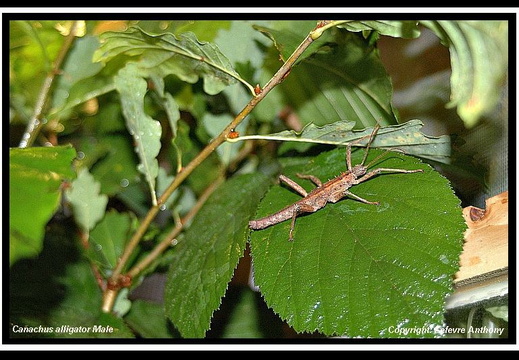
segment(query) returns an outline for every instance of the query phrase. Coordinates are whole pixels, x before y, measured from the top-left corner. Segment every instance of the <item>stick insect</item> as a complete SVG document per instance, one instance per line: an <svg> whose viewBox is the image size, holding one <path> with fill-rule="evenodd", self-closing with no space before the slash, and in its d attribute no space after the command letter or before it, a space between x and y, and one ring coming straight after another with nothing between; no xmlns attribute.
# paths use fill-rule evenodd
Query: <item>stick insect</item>
<svg viewBox="0 0 519 360"><path fill-rule="evenodd" d="M381 154L371 161L368 165L364 165L372 142L380 127L376 125L369 137L362 162L352 167L351 160L351 143L347 145L346 154L346 160L347 170L336 177L324 183L315 176L311 175L295 174L302 179L308 179L317 186L309 193L297 183L284 175L279 175L279 180L283 182L298 193L304 197L302 199L294 203L271 215L258 219L249 221L249 227L254 230L258 230L263 229L275 224L291 219L291 224L289 234L289 240L293 242L293 233L297 216L302 214L315 212L325 207L327 203L335 203L347 196L367 204L378 205L379 202L369 201L358 196L348 190L352 187L384 172L395 173L412 173L423 172L423 169L411 170L384 168L378 168L368 172L369 167L375 162L379 160L385 153Z"/></svg>

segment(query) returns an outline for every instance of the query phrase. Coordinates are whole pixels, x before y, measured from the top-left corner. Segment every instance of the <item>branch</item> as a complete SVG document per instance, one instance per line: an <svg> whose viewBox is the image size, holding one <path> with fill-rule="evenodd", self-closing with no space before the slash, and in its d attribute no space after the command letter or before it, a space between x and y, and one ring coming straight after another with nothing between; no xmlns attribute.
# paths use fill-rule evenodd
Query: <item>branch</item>
<svg viewBox="0 0 519 360"><path fill-rule="evenodd" d="M227 126L221 133L217 136L185 167L180 171L169 186L159 198L156 205L151 208L130 240L113 273L108 282L112 284L110 293L105 293L104 302L102 309L106 312L111 311L111 306L109 303L114 301L122 271L128 260L135 249L151 223L159 211L161 206L188 176L220 145L226 141L228 134L240 124L251 112L262 99L276 86L280 84L289 73L297 60L310 45L315 40L322 34L321 28L330 22L323 21L318 23L316 28L312 30L275 74L260 91L255 92L255 95L243 109Z"/></svg>
<svg viewBox="0 0 519 360"><path fill-rule="evenodd" d="M72 44L76 37L76 32L79 23L78 21L74 21L71 27L70 32L66 38L55 60L51 70L48 73L43 83L39 93L34 112L28 124L20 142L19 147L24 148L31 146L45 123L42 119L44 110L48 100L53 82L60 69L62 63Z"/></svg>
<svg viewBox="0 0 519 360"><path fill-rule="evenodd" d="M209 197L224 180L224 176L221 176L209 186L199 198L196 203L185 216L181 219L180 224L174 227L168 235L144 258L136 265L128 271L127 276L134 278L143 270L174 242L176 238L183 230L185 224L189 223L191 219L195 216Z"/></svg>

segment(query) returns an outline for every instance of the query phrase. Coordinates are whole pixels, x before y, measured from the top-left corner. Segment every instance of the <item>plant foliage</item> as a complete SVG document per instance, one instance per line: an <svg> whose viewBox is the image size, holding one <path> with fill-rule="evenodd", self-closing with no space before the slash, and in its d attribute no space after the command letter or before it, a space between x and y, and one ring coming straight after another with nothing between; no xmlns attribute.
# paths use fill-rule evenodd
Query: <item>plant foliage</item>
<svg viewBox="0 0 519 360"><path fill-rule="evenodd" d="M10 21L10 106L9 197L11 337L83 337L202 338L217 328L229 291L252 256L252 278L261 295L261 302L295 331L352 337L402 337L402 333L391 329L425 328L427 332L411 335L418 337L440 336L436 329L443 325L445 297L451 292L465 229L459 201L447 179L432 168L435 163L449 163L452 149L449 136L432 137L421 132L425 119L402 122L392 103L392 83L375 44L381 36L415 39L426 25L450 48L452 101L463 121L470 127L495 107L497 88L507 71L506 24L458 21L171 21L75 22L83 33L76 37L57 74L51 70L72 21ZM376 124L382 125L371 145L367 162L382 155L371 167L423 169L425 173L380 175L350 189L358 196L381 203L378 207L347 198L296 220L294 242L287 241L290 220L255 232L248 228L249 220L268 215L301 198L275 182L277 175L313 174L325 181L346 170L344 144L363 147ZM247 322L242 319L256 303L252 296L242 296L221 336L265 336L258 308ZM43 91L34 86L49 76L56 78L46 100L37 144L29 148L16 148ZM151 299L139 292L153 274L165 278ZM354 164L362 162L363 149L353 153ZM276 77L279 68L288 67L282 79ZM35 333L28 330L42 326L50 331ZM300 180L301 186L311 189L310 181ZM286 118L296 118L296 127Z"/></svg>

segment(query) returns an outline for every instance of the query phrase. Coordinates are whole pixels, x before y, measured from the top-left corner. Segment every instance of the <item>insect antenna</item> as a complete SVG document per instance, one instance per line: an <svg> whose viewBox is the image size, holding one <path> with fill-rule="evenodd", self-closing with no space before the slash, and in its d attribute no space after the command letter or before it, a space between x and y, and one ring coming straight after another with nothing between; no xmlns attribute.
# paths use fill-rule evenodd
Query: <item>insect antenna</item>
<svg viewBox="0 0 519 360"><path fill-rule="evenodd" d="M377 156L366 165L366 168L369 168L380 159L385 156L388 152L392 151L392 149L387 149L381 154L380 154Z"/></svg>
<svg viewBox="0 0 519 360"><path fill-rule="evenodd" d="M377 124L374 128L368 140L368 142L366 146L365 153L363 159L361 163L363 165L366 160L367 156L369 152L370 147L373 140L380 127L381 126Z"/></svg>
<svg viewBox="0 0 519 360"><path fill-rule="evenodd" d="M380 159L386 155L389 152L394 151L392 152L397 152L402 154L406 154L404 150L397 148L387 148L389 149L385 149L385 151L377 156L372 160L370 162L367 166L366 164L366 168L369 168Z"/></svg>

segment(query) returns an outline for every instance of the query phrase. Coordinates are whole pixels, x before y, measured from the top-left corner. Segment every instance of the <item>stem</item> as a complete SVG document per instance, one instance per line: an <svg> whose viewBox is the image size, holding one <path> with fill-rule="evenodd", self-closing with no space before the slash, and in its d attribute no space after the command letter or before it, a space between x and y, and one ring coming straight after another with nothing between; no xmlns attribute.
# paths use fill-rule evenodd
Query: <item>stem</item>
<svg viewBox="0 0 519 360"><path fill-rule="evenodd" d="M143 259L126 273L130 278L134 278L144 269L149 265L164 251L170 246L171 246L176 237L183 231L184 225L190 221L202 207L205 202L218 186L223 182L224 178L223 173L222 176L218 177L203 193L199 198L196 203L185 216L181 219L180 224L174 227L170 233Z"/></svg>
<svg viewBox="0 0 519 360"><path fill-rule="evenodd" d="M54 80L59 71L60 67L68 52L76 36L76 31L78 27L78 21L74 21L71 27L70 32L67 36L55 60L51 70L48 73L43 83L39 93L34 112L28 124L20 142L19 147L24 148L31 146L45 123L42 119L43 113L50 94L51 88Z"/></svg>
<svg viewBox="0 0 519 360"><path fill-rule="evenodd" d="M147 214L130 240L111 277L108 281L113 284L117 284L123 269L131 255L160 209L161 205L165 203L168 198L191 173L197 167L220 145L226 141L227 136L230 131L238 126L251 112L262 99L276 86L281 83L288 74L298 59L313 41L315 37L312 37L313 31L307 36L258 94L256 94L235 118L227 125L225 129L208 144L189 164L180 171L165 191L158 199L157 204L150 208ZM104 312L112 308L111 306L105 302L102 307Z"/></svg>

